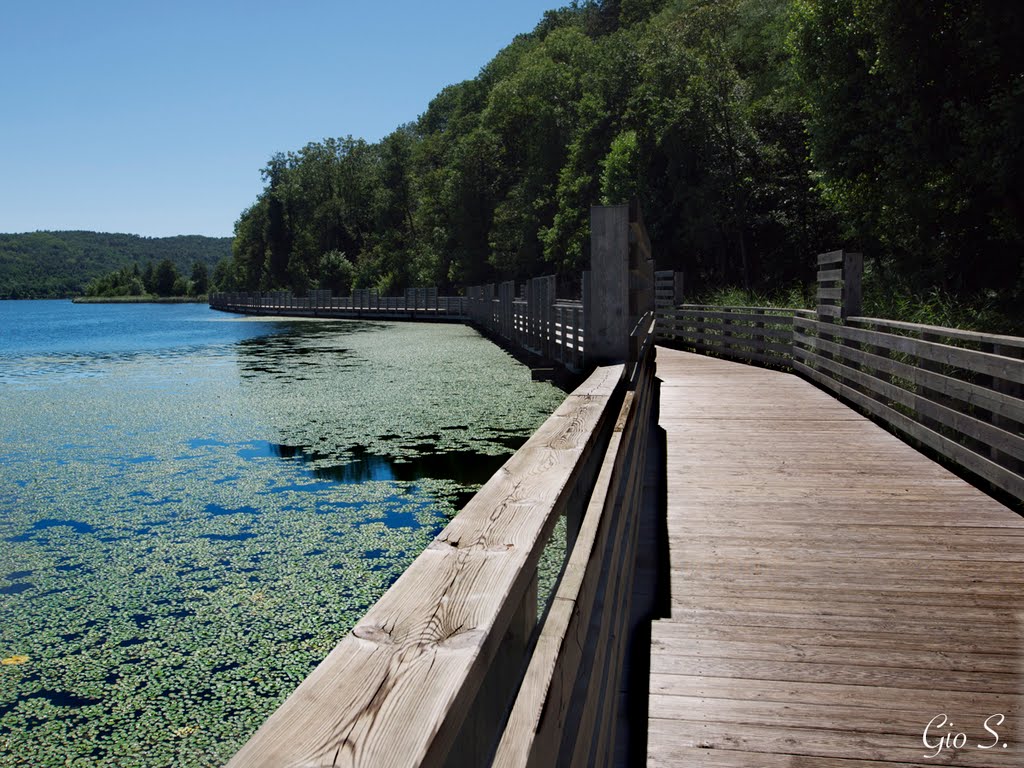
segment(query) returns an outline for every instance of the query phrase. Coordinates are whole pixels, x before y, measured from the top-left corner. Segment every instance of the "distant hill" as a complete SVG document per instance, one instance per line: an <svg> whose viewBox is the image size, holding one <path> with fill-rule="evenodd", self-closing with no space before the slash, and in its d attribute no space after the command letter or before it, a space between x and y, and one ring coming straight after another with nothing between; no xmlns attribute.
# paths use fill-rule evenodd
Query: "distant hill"
<svg viewBox="0 0 1024 768"><path fill-rule="evenodd" d="M180 272L189 274L195 260L205 263L211 270L222 258L230 258L232 237L216 238L192 235L157 238L84 231L42 231L22 234L0 234L0 298L62 298L83 294L87 281L136 262L142 270L148 261L156 264L166 258L174 262Z"/></svg>

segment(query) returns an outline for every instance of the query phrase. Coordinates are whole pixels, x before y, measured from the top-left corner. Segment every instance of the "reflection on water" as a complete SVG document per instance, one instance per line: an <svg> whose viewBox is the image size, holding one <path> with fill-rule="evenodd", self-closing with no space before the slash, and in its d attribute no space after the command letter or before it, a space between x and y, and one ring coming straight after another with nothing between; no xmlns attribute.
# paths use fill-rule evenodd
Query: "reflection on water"
<svg viewBox="0 0 1024 768"><path fill-rule="evenodd" d="M271 455L308 464L306 471L311 477L343 484L357 484L372 481L417 481L427 478L450 480L460 485L474 486L483 484L506 462L508 455L483 455L467 450L430 453L433 443L422 443L417 446L423 449L424 453L400 459L386 455L371 454L364 446L356 445L350 448L351 460L337 465L323 464L331 458L317 454L299 446L266 443L240 452L243 456ZM521 443L525 439L521 437L511 442ZM439 436L425 436L429 439Z"/></svg>

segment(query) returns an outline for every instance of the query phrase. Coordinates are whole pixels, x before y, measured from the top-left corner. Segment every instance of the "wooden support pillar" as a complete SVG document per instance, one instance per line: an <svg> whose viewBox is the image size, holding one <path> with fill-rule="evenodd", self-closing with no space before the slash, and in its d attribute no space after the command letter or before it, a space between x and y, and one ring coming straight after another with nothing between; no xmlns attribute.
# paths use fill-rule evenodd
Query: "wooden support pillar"
<svg viewBox="0 0 1024 768"><path fill-rule="evenodd" d="M862 289L863 257L861 253L843 253L842 265L842 295L841 302L842 312L841 316L844 321L848 318L862 316Z"/></svg>
<svg viewBox="0 0 1024 768"><path fill-rule="evenodd" d="M591 270L585 298L586 303L584 312L586 348L586 361L587 365L626 361L629 356L630 331L629 292L630 283L629 264L630 236L629 205L595 206L591 208Z"/></svg>

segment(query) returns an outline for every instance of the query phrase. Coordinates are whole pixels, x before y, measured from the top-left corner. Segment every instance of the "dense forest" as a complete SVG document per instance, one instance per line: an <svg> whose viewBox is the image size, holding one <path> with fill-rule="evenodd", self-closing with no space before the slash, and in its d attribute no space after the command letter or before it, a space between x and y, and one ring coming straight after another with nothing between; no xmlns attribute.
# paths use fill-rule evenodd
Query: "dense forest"
<svg viewBox="0 0 1024 768"><path fill-rule="evenodd" d="M165 259L174 267L176 279L180 274L191 276L198 261L209 271L231 256L231 238L215 238L199 236L181 236L158 238L80 231L0 234L0 299L19 298L60 298L85 294L90 281L110 280L112 273L137 268L140 274L147 268L156 269Z"/></svg>
<svg viewBox="0 0 1024 768"><path fill-rule="evenodd" d="M548 11L533 31L516 38L472 79L443 89L424 114L374 144L355 138L331 138L272 156L263 171L265 189L236 222L232 264L224 285L243 288L375 287L386 293L412 285L436 285L448 290L484 281L557 272L569 285L588 262L588 211L591 204L641 201L659 267L683 270L689 293L730 286L759 291L800 293L811 279L815 253L841 247L866 253L868 295L895 312L900 303L957 301L1005 317L1020 316L1024 287L1021 244L1024 231L1024 19L1015 0L942 0L896 3L885 0L600 0Z"/></svg>

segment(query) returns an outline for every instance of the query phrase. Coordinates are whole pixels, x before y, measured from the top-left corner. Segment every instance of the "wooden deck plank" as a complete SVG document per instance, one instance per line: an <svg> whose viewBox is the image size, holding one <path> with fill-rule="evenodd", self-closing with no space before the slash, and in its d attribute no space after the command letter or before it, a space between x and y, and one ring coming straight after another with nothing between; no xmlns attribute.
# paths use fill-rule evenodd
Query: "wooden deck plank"
<svg viewBox="0 0 1024 768"><path fill-rule="evenodd" d="M1015 674L956 670L947 668L931 669L912 669L882 665L864 666L853 664L826 664L807 662L784 662L755 659L727 659L712 657L684 656L657 653L652 655L651 674L676 674L705 675L750 680L769 680L791 682L823 682L842 681L858 685L918 689L935 685L940 678L943 688L950 691L966 691L978 693L992 692L1015 694L1021 690L1021 675Z"/></svg>
<svg viewBox="0 0 1024 768"><path fill-rule="evenodd" d="M774 640L718 640L666 637L659 634L652 638L652 649L660 655L705 658L738 659L871 666L881 665L933 671L939 668L946 670L992 672L1015 675L1019 673L1020 660L1013 654L998 654L976 651L961 652L945 650L896 650L886 644L882 650L875 648L852 648L848 646L823 646Z"/></svg>
<svg viewBox="0 0 1024 768"><path fill-rule="evenodd" d="M790 727L674 720L651 718L650 723L650 750L661 762L650 760L652 764L683 765L675 749L696 747L754 752L748 766L759 766L760 753L795 755L820 758L856 756L875 761L895 763L924 763L932 765L990 768L1018 768L1024 765L1020 745L1008 745L1008 749L979 749L973 741L970 748L941 751L935 758L925 761L927 753L921 738L895 734L844 731Z"/></svg>
<svg viewBox="0 0 1024 768"><path fill-rule="evenodd" d="M682 696L651 696L651 710L660 719L705 723L734 723L759 726L779 725L789 728L876 733L910 736L923 747L923 733L925 725L916 711L896 709L888 706L878 707L846 706L821 702L807 704L736 700ZM945 735L951 727L965 734L972 743L988 743L994 741L985 729L986 722L1006 739L1010 738L1006 719L997 716L990 719L992 712L982 718L959 713L953 718L947 718L945 729L937 729Z"/></svg>
<svg viewBox="0 0 1024 768"><path fill-rule="evenodd" d="M977 637L909 631L887 632L829 630L817 627L779 628L748 627L732 625L722 626L704 622L683 623L671 621L657 621L652 626L652 640L671 642L678 640L719 640L735 642L758 641L795 644L801 647L814 646L845 648L874 648L882 646L898 650L944 651L951 653L983 653L1017 657L1020 651L1013 642L994 651L991 641L981 627Z"/></svg>
<svg viewBox="0 0 1024 768"><path fill-rule="evenodd" d="M698 568L705 572L764 573L768 578L786 574L796 576L805 574L808 581L814 581L833 574L845 577L869 578L880 575L907 577L910 581L949 578L953 576L946 562L921 560L913 561L888 558L872 559L870 569L864 567L863 563L852 561L834 561L816 564L805 559L794 568L792 564L772 562L754 559L738 563L704 562L697 564L681 564L677 569ZM1024 573L1024 566L1018 563L1008 563L999 569L993 569L989 563L966 563L958 563L955 574L966 581L985 583L1020 582Z"/></svg>
<svg viewBox="0 0 1024 768"><path fill-rule="evenodd" d="M798 376L659 348L660 426L666 431L667 503L672 615L653 624L648 765L833 767L903 765L1024 766L1024 736L1017 723L1024 712L1024 519ZM938 713L963 718L969 744L926 758L924 727ZM1000 712L1011 717L1000 729L1008 747L980 748L985 718Z"/></svg>
<svg viewBox="0 0 1024 768"><path fill-rule="evenodd" d="M739 701L768 701L780 703L822 704L877 708L881 705L889 709L937 713L947 710L952 695L956 694L956 716L988 716L993 713L1001 713L1018 718L1024 711L1024 700L1020 695L995 692L956 692L934 687L915 689L857 685L850 683L820 683L801 681L751 680L703 675L676 675L657 673L651 676L651 697L670 696L685 696L727 699Z"/></svg>
<svg viewBox="0 0 1024 768"><path fill-rule="evenodd" d="M725 571L719 569L690 565L671 571L671 576L681 587L690 589L721 590L724 594L734 589L742 589L751 594L785 591L790 594L819 590L856 594L858 590L869 590L874 599L900 595L926 595L935 593L945 595L999 596L1003 600L1020 589L1020 581L992 581L964 578L909 579L897 585L887 573L835 574L827 584L817 586L805 572L794 572L757 565L741 572Z"/></svg>
<svg viewBox="0 0 1024 768"><path fill-rule="evenodd" d="M740 610L826 616L882 618L893 617L918 618L925 620L933 618L937 612L934 606L905 603L861 602L839 602L827 600L823 594L814 600L762 599L743 597L730 599L728 603ZM961 607L954 610L959 621L994 623L998 626L1017 626L1018 612L989 608L977 608ZM672 607L720 610L724 601L717 597L702 597L684 594L672 596Z"/></svg>
<svg viewBox="0 0 1024 768"><path fill-rule="evenodd" d="M988 637L990 641L997 639L1020 650L1021 636L1019 627L997 622L968 622L962 624L948 621L942 614L929 618L901 615L882 618L857 616L817 615L812 622L806 613L770 613L747 610L714 610L690 608L673 609L672 621L710 623L721 626L738 626L772 628L802 628L813 627L823 631L842 630L873 632L927 632L942 636L952 636L983 639Z"/></svg>
<svg viewBox="0 0 1024 768"><path fill-rule="evenodd" d="M653 768L682 765L692 768L750 768L754 766L761 768L893 768L897 765L903 768L930 768L928 763L898 763L848 759L811 757L798 755L755 753L716 749L678 747L661 751L656 755L652 755L649 765Z"/></svg>

